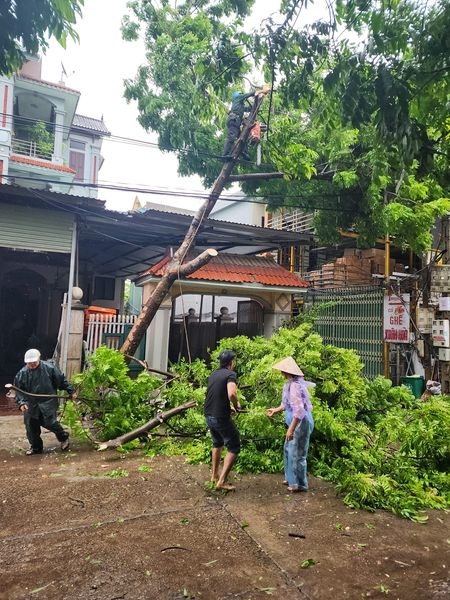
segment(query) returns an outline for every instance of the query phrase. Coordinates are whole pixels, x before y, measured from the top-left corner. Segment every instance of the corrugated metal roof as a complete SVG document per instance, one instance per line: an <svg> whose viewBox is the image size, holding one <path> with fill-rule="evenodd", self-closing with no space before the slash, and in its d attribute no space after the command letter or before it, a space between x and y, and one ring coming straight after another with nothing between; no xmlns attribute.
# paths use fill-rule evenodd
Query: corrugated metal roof
<svg viewBox="0 0 450 600"><path fill-rule="evenodd" d="M122 213L105 209L103 201L84 197L43 190L30 189L8 184L0 184L0 201L8 204L25 205L76 213L79 217L80 260L88 260L93 270L99 275L123 277L135 277L163 258L169 248L177 248L183 240L192 222L192 217L188 215L169 214L162 211L148 210L143 213ZM311 236L297 233L213 220L208 218L204 220L197 233L196 247L199 252L207 248L214 248L222 254L229 252L235 255L255 255L266 251L291 245L305 243Z"/></svg>
<svg viewBox="0 0 450 600"><path fill-rule="evenodd" d="M163 212L186 215L193 216L195 215L196 211L172 206L166 204L162 205L157 203L146 201L144 206L133 210L136 212L144 213L148 210L155 210Z"/></svg>
<svg viewBox="0 0 450 600"><path fill-rule="evenodd" d="M107 136L111 135L110 131L106 127L102 119L101 120L77 114L75 114L72 124L73 128L85 129L91 131Z"/></svg>
<svg viewBox="0 0 450 600"><path fill-rule="evenodd" d="M228 283L255 283L269 286L307 288L308 283L275 262L272 258L260 256L239 255L224 253L213 258L205 265L190 275L185 279L208 281L218 281ZM160 261L142 274L138 279L143 279L147 276L162 277L164 269L170 258L166 257Z"/></svg>

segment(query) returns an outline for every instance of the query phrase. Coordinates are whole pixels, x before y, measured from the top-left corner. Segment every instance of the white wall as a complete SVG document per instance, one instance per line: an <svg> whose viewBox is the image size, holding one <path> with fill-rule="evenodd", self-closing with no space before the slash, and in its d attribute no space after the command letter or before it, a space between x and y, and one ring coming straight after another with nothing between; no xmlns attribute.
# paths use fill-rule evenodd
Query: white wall
<svg viewBox="0 0 450 600"><path fill-rule="evenodd" d="M247 201L245 196L242 196L242 200L226 200L222 195L222 199L218 200L210 214L210 218L225 221L258 226L262 226L262 218L265 214L265 204ZM232 198L236 198L235 194Z"/></svg>

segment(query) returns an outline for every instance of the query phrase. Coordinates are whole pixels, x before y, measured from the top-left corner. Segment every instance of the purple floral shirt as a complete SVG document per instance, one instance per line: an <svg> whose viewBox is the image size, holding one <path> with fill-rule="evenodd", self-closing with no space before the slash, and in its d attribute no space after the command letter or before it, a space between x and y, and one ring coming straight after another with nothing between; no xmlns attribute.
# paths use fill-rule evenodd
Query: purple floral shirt
<svg viewBox="0 0 450 600"><path fill-rule="evenodd" d="M295 376L286 382L283 388L281 405L283 406L286 414L286 422L289 425L293 417L297 417L301 421L307 414L312 412L312 405L307 387L315 387L314 383L306 381L300 376Z"/></svg>

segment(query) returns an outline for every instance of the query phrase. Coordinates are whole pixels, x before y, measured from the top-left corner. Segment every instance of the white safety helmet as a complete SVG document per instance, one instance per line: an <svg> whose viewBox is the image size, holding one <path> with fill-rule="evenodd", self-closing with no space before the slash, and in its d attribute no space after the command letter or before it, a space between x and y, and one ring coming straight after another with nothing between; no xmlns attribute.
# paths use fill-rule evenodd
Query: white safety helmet
<svg viewBox="0 0 450 600"><path fill-rule="evenodd" d="M24 362L27 363L31 363L36 362L40 360L41 354L39 350L33 348L26 351L24 358Z"/></svg>

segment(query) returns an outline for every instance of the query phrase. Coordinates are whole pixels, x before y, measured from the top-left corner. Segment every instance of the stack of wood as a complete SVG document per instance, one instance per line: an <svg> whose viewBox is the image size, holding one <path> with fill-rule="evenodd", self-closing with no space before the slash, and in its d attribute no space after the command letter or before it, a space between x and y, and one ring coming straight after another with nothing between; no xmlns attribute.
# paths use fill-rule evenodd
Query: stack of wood
<svg viewBox="0 0 450 600"><path fill-rule="evenodd" d="M340 288L349 286L366 285L370 285L374 283L373 274L384 275L385 255L384 250L374 248L362 250L361 249L344 249L344 256L336 259L336 261L324 264L320 270L312 271L308 273L308 279L311 287L332 288ZM403 265L396 264L394 260L389 260L389 270L390 274L394 271L403 271Z"/></svg>
<svg viewBox="0 0 450 600"><path fill-rule="evenodd" d="M305 277L305 278L309 283L311 287L322 287L322 271L320 270L315 270L313 271L309 271Z"/></svg>
<svg viewBox="0 0 450 600"><path fill-rule="evenodd" d="M373 274L378 274L383 275L385 270L385 250L383 249L370 248L370 249L359 250L362 261L363 260L368 260L370 263L370 272ZM390 258L389 265L389 275L395 270L395 260Z"/></svg>
<svg viewBox="0 0 450 600"><path fill-rule="evenodd" d="M322 287L327 288L345 287L347 274L346 273L346 265L338 262L343 259L337 259L335 263L327 263L322 266Z"/></svg>

